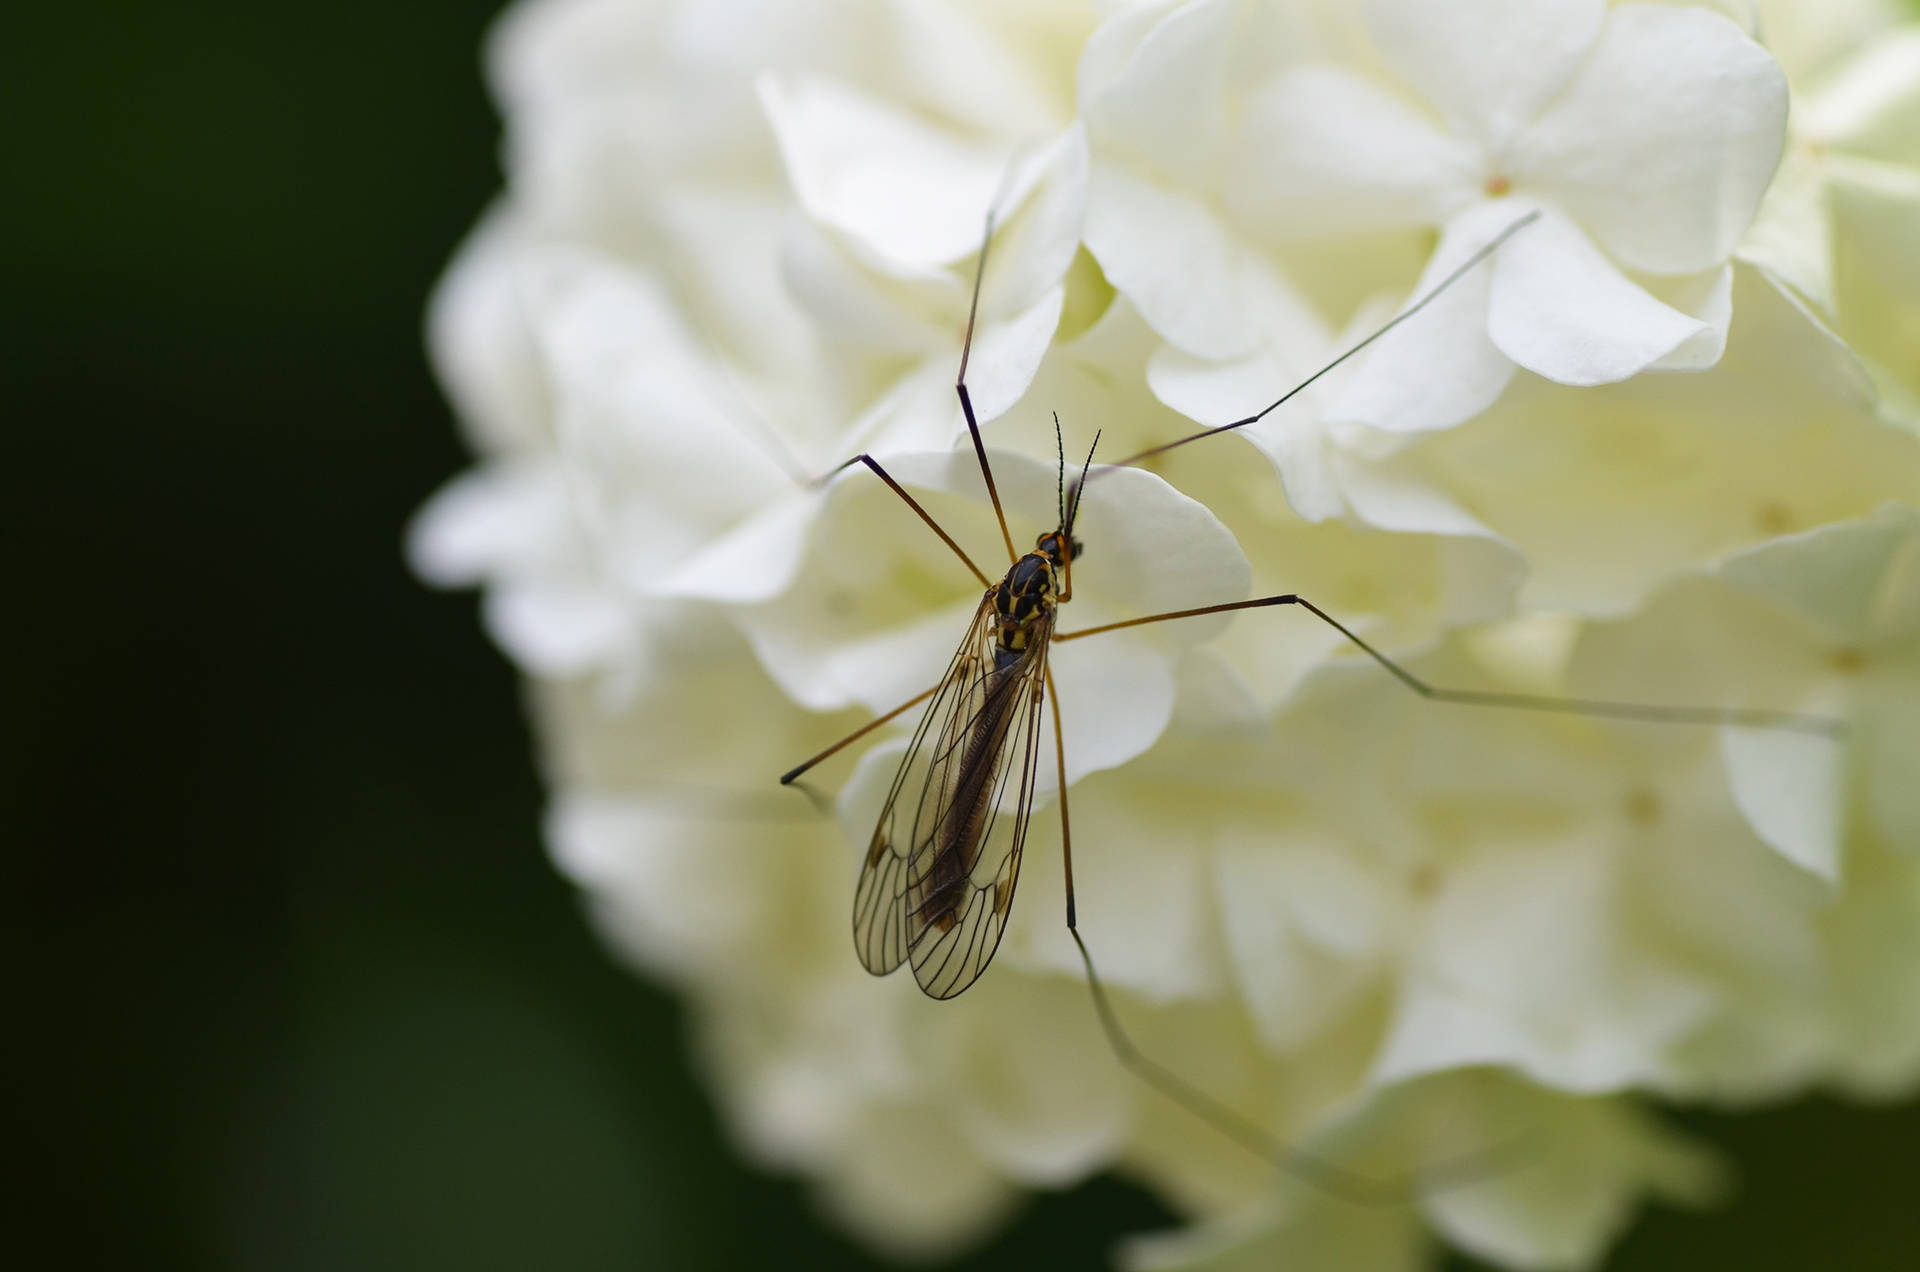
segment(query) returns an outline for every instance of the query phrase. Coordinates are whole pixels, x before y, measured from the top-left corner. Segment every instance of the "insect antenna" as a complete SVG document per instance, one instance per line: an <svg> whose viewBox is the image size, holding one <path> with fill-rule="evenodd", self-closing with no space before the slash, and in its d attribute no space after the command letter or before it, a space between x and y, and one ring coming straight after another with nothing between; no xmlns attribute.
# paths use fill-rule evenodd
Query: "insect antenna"
<svg viewBox="0 0 1920 1272"><path fill-rule="evenodd" d="M1056 444L1058 460L1057 496L1059 519L1056 524L1065 532L1068 524L1064 476L1065 467L1063 438L1058 414L1056 410L1052 413L1056 436Z"/></svg>
<svg viewBox="0 0 1920 1272"><path fill-rule="evenodd" d="M1102 430L1097 430L1093 443L1089 450L1080 478L1076 480L1067 517L1063 524L1070 533L1072 522L1077 514L1086 481L1091 471L1092 458L1102 434Z"/></svg>

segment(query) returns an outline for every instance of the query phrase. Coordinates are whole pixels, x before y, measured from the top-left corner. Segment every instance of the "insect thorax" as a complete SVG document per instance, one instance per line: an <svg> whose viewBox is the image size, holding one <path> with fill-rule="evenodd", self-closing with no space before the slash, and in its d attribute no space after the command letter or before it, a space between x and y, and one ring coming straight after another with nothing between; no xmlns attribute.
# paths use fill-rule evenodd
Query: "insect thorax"
<svg viewBox="0 0 1920 1272"><path fill-rule="evenodd" d="M1051 614L1057 603L1056 575L1053 561L1040 551L1021 557L994 590L993 596L997 619L999 645L1002 650L1017 653L1024 652L1039 622Z"/></svg>

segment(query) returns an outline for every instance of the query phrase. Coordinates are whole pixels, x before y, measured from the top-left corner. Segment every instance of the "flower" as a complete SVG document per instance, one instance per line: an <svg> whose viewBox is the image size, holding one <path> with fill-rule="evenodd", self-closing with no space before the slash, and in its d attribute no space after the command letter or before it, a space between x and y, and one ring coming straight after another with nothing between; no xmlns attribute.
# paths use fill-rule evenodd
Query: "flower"
<svg viewBox="0 0 1920 1272"><path fill-rule="evenodd" d="M1727 19L1695 8L1582 1L1472 0L1439 8L1412 0L1371 0L1364 9L1372 59L1391 69L1390 82L1312 56L1203 106L1163 111L1159 128L1136 127L1172 86L1209 75L1238 38L1234 4L1185 5L1143 34L1126 60L1102 50L1113 78L1081 87L1096 158L1086 237L1107 272L1173 346L1216 361L1245 355L1253 331L1284 338L1287 284L1264 248L1426 224L1442 231L1419 285L1425 291L1504 226L1535 210L1540 222L1441 302L1431 320L1395 331L1368 357L1362 376L1329 408L1338 416L1397 431L1453 427L1492 404L1520 366L1562 384L1607 384L1654 366L1696 368L1716 361L1727 318L1728 259L1756 208L1779 156L1787 86L1776 64ZM1169 233L1188 243L1186 251L1166 251Z"/></svg>
<svg viewBox="0 0 1920 1272"><path fill-rule="evenodd" d="M1920 371L1911 352L1920 340L1920 279L1909 266L1916 256L1915 226L1920 224L1920 150L1912 140L1920 131L1920 30L1911 26L1860 39L1891 23L1892 14L1871 9L1858 20L1809 31L1784 23L1799 40L1798 95L1787 159L1741 255L1774 273L1835 326L1872 375L1885 413L1910 429L1920 422ZM1841 37L1849 35L1860 42L1850 47Z"/></svg>
<svg viewBox="0 0 1920 1272"><path fill-rule="evenodd" d="M1595 1261L1645 1197L1706 1203L1719 1171L1648 1112L1643 1095L1738 1104L1831 1084L1886 1098L1920 1083L1920 854L1909 769L1920 711L1920 440L1900 405L1910 291L1898 267L1908 35L1867 21L1791 49L1792 74L1835 78L1797 104L1781 173L1785 78L1756 38L1811 28L1790 0L1745 27L1704 5L1148 2L1094 16L1077 5L525 0L497 29L488 63L507 122L507 191L461 248L433 300L428 342L479 459L428 502L408 538L414 567L437 584L482 586L488 627L525 674L552 801L546 840L612 950L686 997L699 1064L742 1150L812 1181L831 1214L883 1250L926 1257L979 1237L1031 1189L1120 1170L1155 1190L1188 1224L1124 1248L1130 1267L1421 1267L1445 1242L1516 1268ZM982 581L862 466L810 481L864 451L935 518L989 583L1004 570L1000 532L954 389L987 210L996 211L966 378L1015 550L1057 525L1068 479L1099 429L1063 631L1283 593L1307 597L1415 679L1404 683L1297 604L1151 624L1055 646L1065 791L1046 716L1018 898L989 973L951 1003L862 971L846 940L854 877L917 717L908 711L807 772L813 800L774 781L935 681L980 601ZM1852 739L1435 704L1408 687L1844 715ZM1129 1037L1254 1134L1295 1148L1282 1173L1116 1062L1066 927L1062 806L1071 800L1078 922ZM1530 209L1540 217L1369 350L1257 424L1120 469L1098 464L1249 415L1367 333ZM1398 1181L1410 1205L1355 1206L1353 1180Z"/></svg>

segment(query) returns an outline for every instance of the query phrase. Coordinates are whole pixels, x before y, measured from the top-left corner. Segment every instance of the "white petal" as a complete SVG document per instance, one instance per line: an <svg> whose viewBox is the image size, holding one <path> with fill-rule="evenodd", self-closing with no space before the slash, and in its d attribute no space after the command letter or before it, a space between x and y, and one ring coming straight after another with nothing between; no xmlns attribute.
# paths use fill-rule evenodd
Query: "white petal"
<svg viewBox="0 0 1920 1272"><path fill-rule="evenodd" d="M405 542L410 567L423 578L441 587L474 586L503 571L520 571L540 566L549 541L566 533L569 521L563 488L552 464L496 464L474 468L444 484L415 515Z"/></svg>
<svg viewBox="0 0 1920 1272"><path fill-rule="evenodd" d="M836 627L816 611L775 600L758 613L742 616L747 634L763 664L792 699L818 711L857 703L876 713L890 710L936 683L965 632L978 602L977 597L937 608L907 622L835 640Z"/></svg>
<svg viewBox="0 0 1920 1272"><path fill-rule="evenodd" d="M1785 75L1767 53L1724 17L1695 8L1634 4L1611 9L1592 54L1564 93L1520 140L1510 160L1515 181L1562 204L1625 266L1659 274L1704 270L1725 260L1751 222L1778 162L1785 135L1787 88Z"/></svg>
<svg viewBox="0 0 1920 1272"><path fill-rule="evenodd" d="M1723 577L1788 606L1817 628L1861 648L1875 639L1889 573L1911 548L1920 526L1920 516L1891 505L1881 515L1850 522L1822 526L1805 533L1768 542L1731 558L1720 567Z"/></svg>
<svg viewBox="0 0 1920 1272"><path fill-rule="evenodd" d="M973 350L968 362L967 384L978 421L982 425L1001 416L1028 391L1057 330L1065 298L1065 287L1057 285L1042 292L1030 307L1005 319L983 325L976 332ZM949 382L958 369L958 359L939 358L939 367ZM953 410L954 418L959 419L957 396Z"/></svg>
<svg viewBox="0 0 1920 1272"><path fill-rule="evenodd" d="M1892 293L1878 317L1894 334L1908 329L1901 326L1920 305L1920 265L1914 258L1920 251L1920 165L1905 166L1847 156L1831 156L1824 165L1831 193L1833 215L1843 251L1863 262L1880 288ZM1864 310L1864 295L1848 297L1851 307ZM1889 360L1896 366L1906 365L1898 358Z"/></svg>
<svg viewBox="0 0 1920 1272"><path fill-rule="evenodd" d="M1154 351L1147 369L1148 384L1163 403L1205 427L1217 427L1246 417L1292 385L1276 359L1264 352L1240 359L1216 360L1194 357L1169 344ZM1320 432L1316 424L1309 431Z"/></svg>
<svg viewBox="0 0 1920 1272"><path fill-rule="evenodd" d="M891 38L883 52L862 56L856 64L864 69L885 63L891 93L925 112L982 133L1025 137L1063 125L1072 114L1070 44L1081 39L1092 26L1092 16L1051 6L910 5L874 11L832 2L816 6L774 3L772 10L801 14L811 27L823 26L822 12L863 35L881 29ZM716 22L715 40L722 48L738 48L740 22ZM694 7L704 11L717 6L702 4Z"/></svg>
<svg viewBox="0 0 1920 1272"><path fill-rule="evenodd" d="M1180 5L1153 24L1123 60L1117 60L1116 39L1131 39L1132 23L1116 17L1093 43L1080 107L1103 161L1163 174L1176 186L1206 189L1223 139L1225 74L1234 53L1233 41L1237 6L1224 0L1200 0Z"/></svg>
<svg viewBox="0 0 1920 1272"><path fill-rule="evenodd" d="M1573 75L1601 28L1605 0L1459 0L1439 6L1426 0L1368 0L1366 12L1372 32L1390 63L1450 120L1454 127L1498 151Z"/></svg>
<svg viewBox="0 0 1920 1272"><path fill-rule="evenodd" d="M521 276L539 257L508 213L498 212L486 216L462 245L433 291L427 319L427 342L436 374L478 447L487 451L528 448L544 441L551 418L551 402Z"/></svg>
<svg viewBox="0 0 1920 1272"><path fill-rule="evenodd" d="M1626 379L1710 329L1707 325L1660 302L1622 275L1568 218L1553 207L1545 207L1540 219L1504 246L1491 278L1487 325L1489 337L1511 360L1543 377L1565 384L1594 385Z"/></svg>
<svg viewBox="0 0 1920 1272"><path fill-rule="evenodd" d="M817 711L858 702L874 712L889 710L934 682L948 663L981 597L981 585L913 512L864 468L855 468L837 478L809 522L798 570L788 574L785 589L763 601L733 612L763 664L791 698ZM885 464L897 479L920 490L919 497L953 538L970 549L973 560L992 570L997 536L972 454L940 452L914 467L915 456L889 456ZM926 495L929 484L935 491L969 482L973 502ZM995 457L995 474L1016 462Z"/></svg>
<svg viewBox="0 0 1920 1272"><path fill-rule="evenodd" d="M1725 729L1721 740L1732 796L1758 835L1790 861L1830 882L1838 885L1845 809L1844 750L1830 739L1774 730Z"/></svg>
<svg viewBox="0 0 1920 1272"><path fill-rule="evenodd" d="M1609 1102L1564 1100L1537 1095L1505 1113L1523 1126L1524 1142L1541 1146L1524 1165L1493 1178L1428 1194L1420 1203L1420 1211L1455 1244L1481 1258L1509 1267L1593 1267L1631 1219L1643 1193L1698 1204L1717 1194L1721 1180L1715 1161L1704 1151L1661 1129L1636 1110Z"/></svg>
<svg viewBox="0 0 1920 1272"><path fill-rule="evenodd" d="M1242 295L1240 277L1247 263L1245 249L1236 242L1224 222L1202 197L1186 189L1169 187L1103 158L1096 158L1090 180L1084 240L1112 285L1131 300L1154 330L1185 351L1210 358L1230 358L1251 352L1254 340Z"/></svg>
<svg viewBox="0 0 1920 1272"><path fill-rule="evenodd" d="M791 497L780 499L684 561L683 565L651 583L650 592L661 597L676 596L747 604L768 599L789 586L802 558L809 521L818 514L819 497L808 491L795 491Z"/></svg>
<svg viewBox="0 0 1920 1272"><path fill-rule="evenodd" d="M1061 609L1060 628L1063 633L1113 621L1202 607L1245 598L1252 569L1228 529L1203 505L1180 494L1157 477L1137 469L1108 469L1086 487L1075 528L1087 551L1074 570L1075 601ZM1172 716L1177 652L1219 632L1231 619L1223 615L1173 620L1056 646L1053 664L1068 745L1068 780L1127 762L1151 746ZM1024 471L1029 507L1045 496L1043 467ZM1018 484L1002 483L1003 498L1020 498ZM1042 777L1042 790L1055 785L1050 775ZM1042 729L1050 748L1051 720Z"/></svg>
<svg viewBox="0 0 1920 1272"><path fill-rule="evenodd" d="M968 1035L964 1054L954 1057L956 1090L950 1104L965 1135L981 1155L1019 1181L1044 1188L1071 1185L1102 1167L1122 1145L1136 1092L1129 1074L1112 1062L1077 966L1069 977L1034 977L1005 973L991 975L969 991L969 1006L993 1023ZM1035 898L1022 896L1021 905L1031 907ZM1045 916L1058 925L1057 912Z"/></svg>
<svg viewBox="0 0 1920 1272"><path fill-rule="evenodd" d="M1421 458L1434 465L1445 488L1502 536L1525 547L1531 568L1521 605L1607 616L1630 612L1686 562L1704 566L1788 529L1863 515L1884 499L1909 497L1920 456L1912 438L1873 420L1857 362L1783 293L1748 266L1736 269L1733 324L1726 355L1713 370L1688 376L1641 376L1617 385L1574 392L1530 376L1518 382L1484 418L1421 444ZM1542 420L1552 420L1556 442L1545 449L1535 443ZM1698 484L1703 473L1714 474L1716 497L1703 500ZM1635 490L1633 515L1622 513L1620 490Z"/></svg>
<svg viewBox="0 0 1920 1272"><path fill-rule="evenodd" d="M847 85L820 75L766 75L759 82L761 100L779 143L794 192L809 215L864 244L885 261L911 267L944 266L977 248L985 213L1001 181L1007 160L991 148L963 142Z"/></svg>
<svg viewBox="0 0 1920 1272"><path fill-rule="evenodd" d="M885 286L899 281L900 270L888 278L877 278L862 263L844 240L797 216L783 234L779 258L782 281L815 324L838 339L881 354L922 355L940 347L945 341L930 312L943 294L955 304L964 304L959 283L940 268L922 267L912 281L918 286Z"/></svg>
<svg viewBox="0 0 1920 1272"><path fill-rule="evenodd" d="M1495 258L1466 273L1418 313L1379 339L1365 354L1349 385L1330 400L1325 411L1329 421L1350 421L1389 431L1410 432L1451 428L1474 417L1499 398L1514 374L1514 362L1488 335L1488 305L1493 286L1509 252L1541 228L1534 223L1503 245ZM1415 303L1528 209L1494 200L1460 214L1449 224L1407 303Z"/></svg>
<svg viewBox="0 0 1920 1272"><path fill-rule="evenodd" d="M1405 534L1424 534L1489 540L1514 558L1512 570L1521 570L1516 551L1434 485L1419 478L1412 466L1388 460L1371 463L1344 456L1340 464L1342 485L1353 511L1363 522L1380 529ZM1467 580L1453 577L1444 590L1452 594Z"/></svg>
<svg viewBox="0 0 1920 1272"><path fill-rule="evenodd" d="M1219 907L1237 986L1267 1045L1282 1054L1295 1050L1327 1029L1333 1017L1378 975L1376 961L1388 950L1393 907L1386 889L1331 843L1288 835L1279 827L1255 835L1243 830L1221 849L1216 871Z"/></svg>
<svg viewBox="0 0 1920 1272"><path fill-rule="evenodd" d="M575 0L571 3L523 7L508 10L488 35L486 60L493 91L507 111L531 111L562 96L631 82L634 67L651 63L665 35L662 12L604 0Z"/></svg>
<svg viewBox="0 0 1920 1272"><path fill-rule="evenodd" d="M902 1107L877 1104L870 1108L859 1135L841 1146L820 1188L824 1203L845 1225L897 1259L925 1261L944 1254L999 1221L1016 1199L1013 1189L991 1166L963 1147L943 1110L925 1104ZM927 1152L936 1143L943 1151Z"/></svg>
<svg viewBox="0 0 1920 1272"><path fill-rule="evenodd" d="M1139 788L1117 773L1071 787L1077 920L1104 981L1154 1002L1214 997L1222 987L1214 911L1202 847L1203 836L1160 788ZM1007 953L1017 966L1054 973L1085 995L1083 966L1064 922L1065 899L1057 807L1036 811L1029 860ZM1086 731L1076 734L1073 716L1067 716L1069 756Z"/></svg>
<svg viewBox="0 0 1920 1272"><path fill-rule="evenodd" d="M1858 56L1803 103L1804 113L1796 117L1796 127L1822 144L1855 154L1920 167L1920 29L1908 25L1870 43Z"/></svg>
<svg viewBox="0 0 1920 1272"><path fill-rule="evenodd" d="M951 358L936 353L923 358L915 368L901 375L891 387L844 430L827 453L839 463L863 451L880 458L917 451L951 449L965 433L954 385L958 353Z"/></svg>
<svg viewBox="0 0 1920 1272"><path fill-rule="evenodd" d="M1021 157L996 210L999 219L980 298L984 317L1003 317L1011 312L1030 308L1045 292L1060 286L1079 248L1085 216L1090 163L1084 129L1076 124L1044 147Z"/></svg>
<svg viewBox="0 0 1920 1272"><path fill-rule="evenodd" d="M759 891L729 885L755 866L751 858L766 852L762 837L732 831L708 818L646 799L575 794L562 796L546 816L544 834L557 867L575 883L620 906L622 942L630 953L640 953L653 971L677 975L702 966L723 966L757 941L772 913L771 897Z"/></svg>
<svg viewBox="0 0 1920 1272"><path fill-rule="evenodd" d="M1208 508L1141 469L1105 469L1085 487L1075 531L1086 542L1086 555L1074 567L1075 602L1062 616L1062 631L1106 621L1176 611L1245 598L1252 570L1231 533ZM1178 649L1204 639L1225 625L1223 617L1179 620L1140 628L1138 638L1164 649ZM1030 507L1045 497L1045 484L1036 484L1027 496ZM1022 475L1026 483L1045 478L1044 469L1035 468Z"/></svg>
<svg viewBox="0 0 1920 1272"><path fill-rule="evenodd" d="M1723 355L1732 319L1733 268L1730 264L1698 274L1648 280L1647 290L1668 305L1701 321L1706 328L1682 343L1649 368L1661 371L1699 371L1715 365Z"/></svg>
<svg viewBox="0 0 1920 1272"><path fill-rule="evenodd" d="M1217 362L1194 358L1166 344L1150 358L1148 383L1162 403L1211 428L1247 417L1257 401L1261 405L1277 396L1276 385L1291 387L1276 358L1264 353L1236 361ZM1283 484L1289 505L1302 517L1314 522L1341 515L1347 508L1332 466L1337 458L1320 420L1313 417L1310 402L1279 419L1272 416L1238 431L1245 442L1259 449L1273 464Z"/></svg>
<svg viewBox="0 0 1920 1272"><path fill-rule="evenodd" d="M1882 585L1882 594L1874 609L1873 631L1876 644L1898 648L1920 640L1920 507L1912 503L1886 503L1876 510L1873 520L1904 532L1905 541L1899 551L1890 558Z"/></svg>
<svg viewBox="0 0 1920 1272"><path fill-rule="evenodd" d="M1835 231L1834 246L1840 329L1874 377L1882 417L1911 433L1920 433L1920 369L1911 352L1920 342L1920 166L1910 167L1834 154L1825 163Z"/></svg>
<svg viewBox="0 0 1920 1272"><path fill-rule="evenodd" d="M1281 237L1311 237L1442 222L1477 197L1487 174L1485 158L1477 147L1440 129L1399 100L1351 71L1316 65L1282 73L1245 103L1226 164L1233 177L1223 193L1236 222Z"/></svg>
<svg viewBox="0 0 1920 1272"><path fill-rule="evenodd" d="M686 310L698 316L694 325L714 350L748 374L758 374L779 386L779 402L769 403L762 413L783 423L814 424L801 409L823 376L817 332L785 282L782 257L790 223L799 220L785 191L716 190L688 185L658 192L660 229L665 257L676 262L675 283L688 290L677 297Z"/></svg>
<svg viewBox="0 0 1920 1272"><path fill-rule="evenodd" d="M1223 358L1194 356L1171 344L1155 349L1148 368L1148 379L1163 402L1198 422L1211 427L1247 417L1320 370L1333 352L1327 327L1313 308L1262 255L1244 251L1236 289L1237 316L1258 346L1251 354ZM1301 410L1298 403L1287 414Z"/></svg>
<svg viewBox="0 0 1920 1272"><path fill-rule="evenodd" d="M1056 649L1052 664L1067 743L1067 777L1070 785L1087 774L1119 766L1143 753L1156 741L1172 717L1175 694L1174 674L1169 656L1138 641L1100 637ZM1043 754L1051 758L1054 749L1051 717L1042 724ZM1039 788L1044 791L1057 787L1052 763L1044 763Z"/></svg>
<svg viewBox="0 0 1920 1272"><path fill-rule="evenodd" d="M1450 871L1431 909L1429 934L1412 959L1419 972L1408 985L1388 1042L1376 1064L1375 1081L1386 1082L1466 1064L1504 1063L1560 1090L1605 1091L1650 1078L1662 1050L1700 1020L1712 1001L1703 985L1663 967L1624 938L1617 916L1620 885L1603 846L1563 839L1480 855Z"/></svg>
<svg viewBox="0 0 1920 1272"><path fill-rule="evenodd" d="M1823 166L1801 147L1788 150L1738 251L1739 259L1755 264L1792 286L1807 302L1823 313L1831 316L1836 305L1833 273L1834 229Z"/></svg>
<svg viewBox="0 0 1920 1272"><path fill-rule="evenodd" d="M636 606L603 584L580 580L546 582L509 579L493 586L483 600L483 615L493 639L530 673L563 678L584 674L635 649Z"/></svg>
<svg viewBox="0 0 1920 1272"><path fill-rule="evenodd" d="M1861 44L1898 21L1898 7L1883 0L1826 0L1818 5L1781 4L1766 0L1716 0L1709 6L1723 11L1747 32L1763 39L1788 70L1796 90L1830 72L1834 66L1856 51Z"/></svg>
<svg viewBox="0 0 1920 1272"><path fill-rule="evenodd" d="M1872 715L1858 744L1864 750L1867 770L1867 816L1887 844L1912 853L1920 843L1920 783L1915 780L1916 765L1920 756L1920 669L1909 665L1903 674L1896 672L1874 678Z"/></svg>
<svg viewBox="0 0 1920 1272"><path fill-rule="evenodd" d="M582 257L567 271L553 271L539 300L539 336L554 382L555 433L564 466L564 496L590 546L581 556L611 578L644 590L766 502L790 495L794 480L775 459L779 447L733 414L710 350L685 325L656 280L601 259Z"/></svg>

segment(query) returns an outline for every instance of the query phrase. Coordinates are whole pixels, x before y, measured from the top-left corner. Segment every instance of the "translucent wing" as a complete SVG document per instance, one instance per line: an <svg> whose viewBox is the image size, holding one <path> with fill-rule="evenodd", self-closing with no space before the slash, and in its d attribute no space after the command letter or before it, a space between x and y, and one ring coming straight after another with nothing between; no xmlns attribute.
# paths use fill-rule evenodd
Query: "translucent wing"
<svg viewBox="0 0 1920 1272"><path fill-rule="evenodd" d="M914 843L896 829L896 812L903 790L915 779L912 807L917 808L930 775L926 757L947 748L947 738L965 735L965 726L976 710L982 675L992 660L994 603L991 594L984 596L906 751L878 818L855 892L853 926L856 950L866 970L876 975L887 975L906 960L909 944L906 904L908 869Z"/></svg>
<svg viewBox="0 0 1920 1272"><path fill-rule="evenodd" d="M910 958L922 990L936 998L952 998L974 982L996 951L1013 900L1034 791L1046 660L1051 634L1051 616L1033 625L1026 650L1016 654L998 649L990 594L983 602L911 742L879 817L856 891L853 923L856 947L867 970L883 975Z"/></svg>

